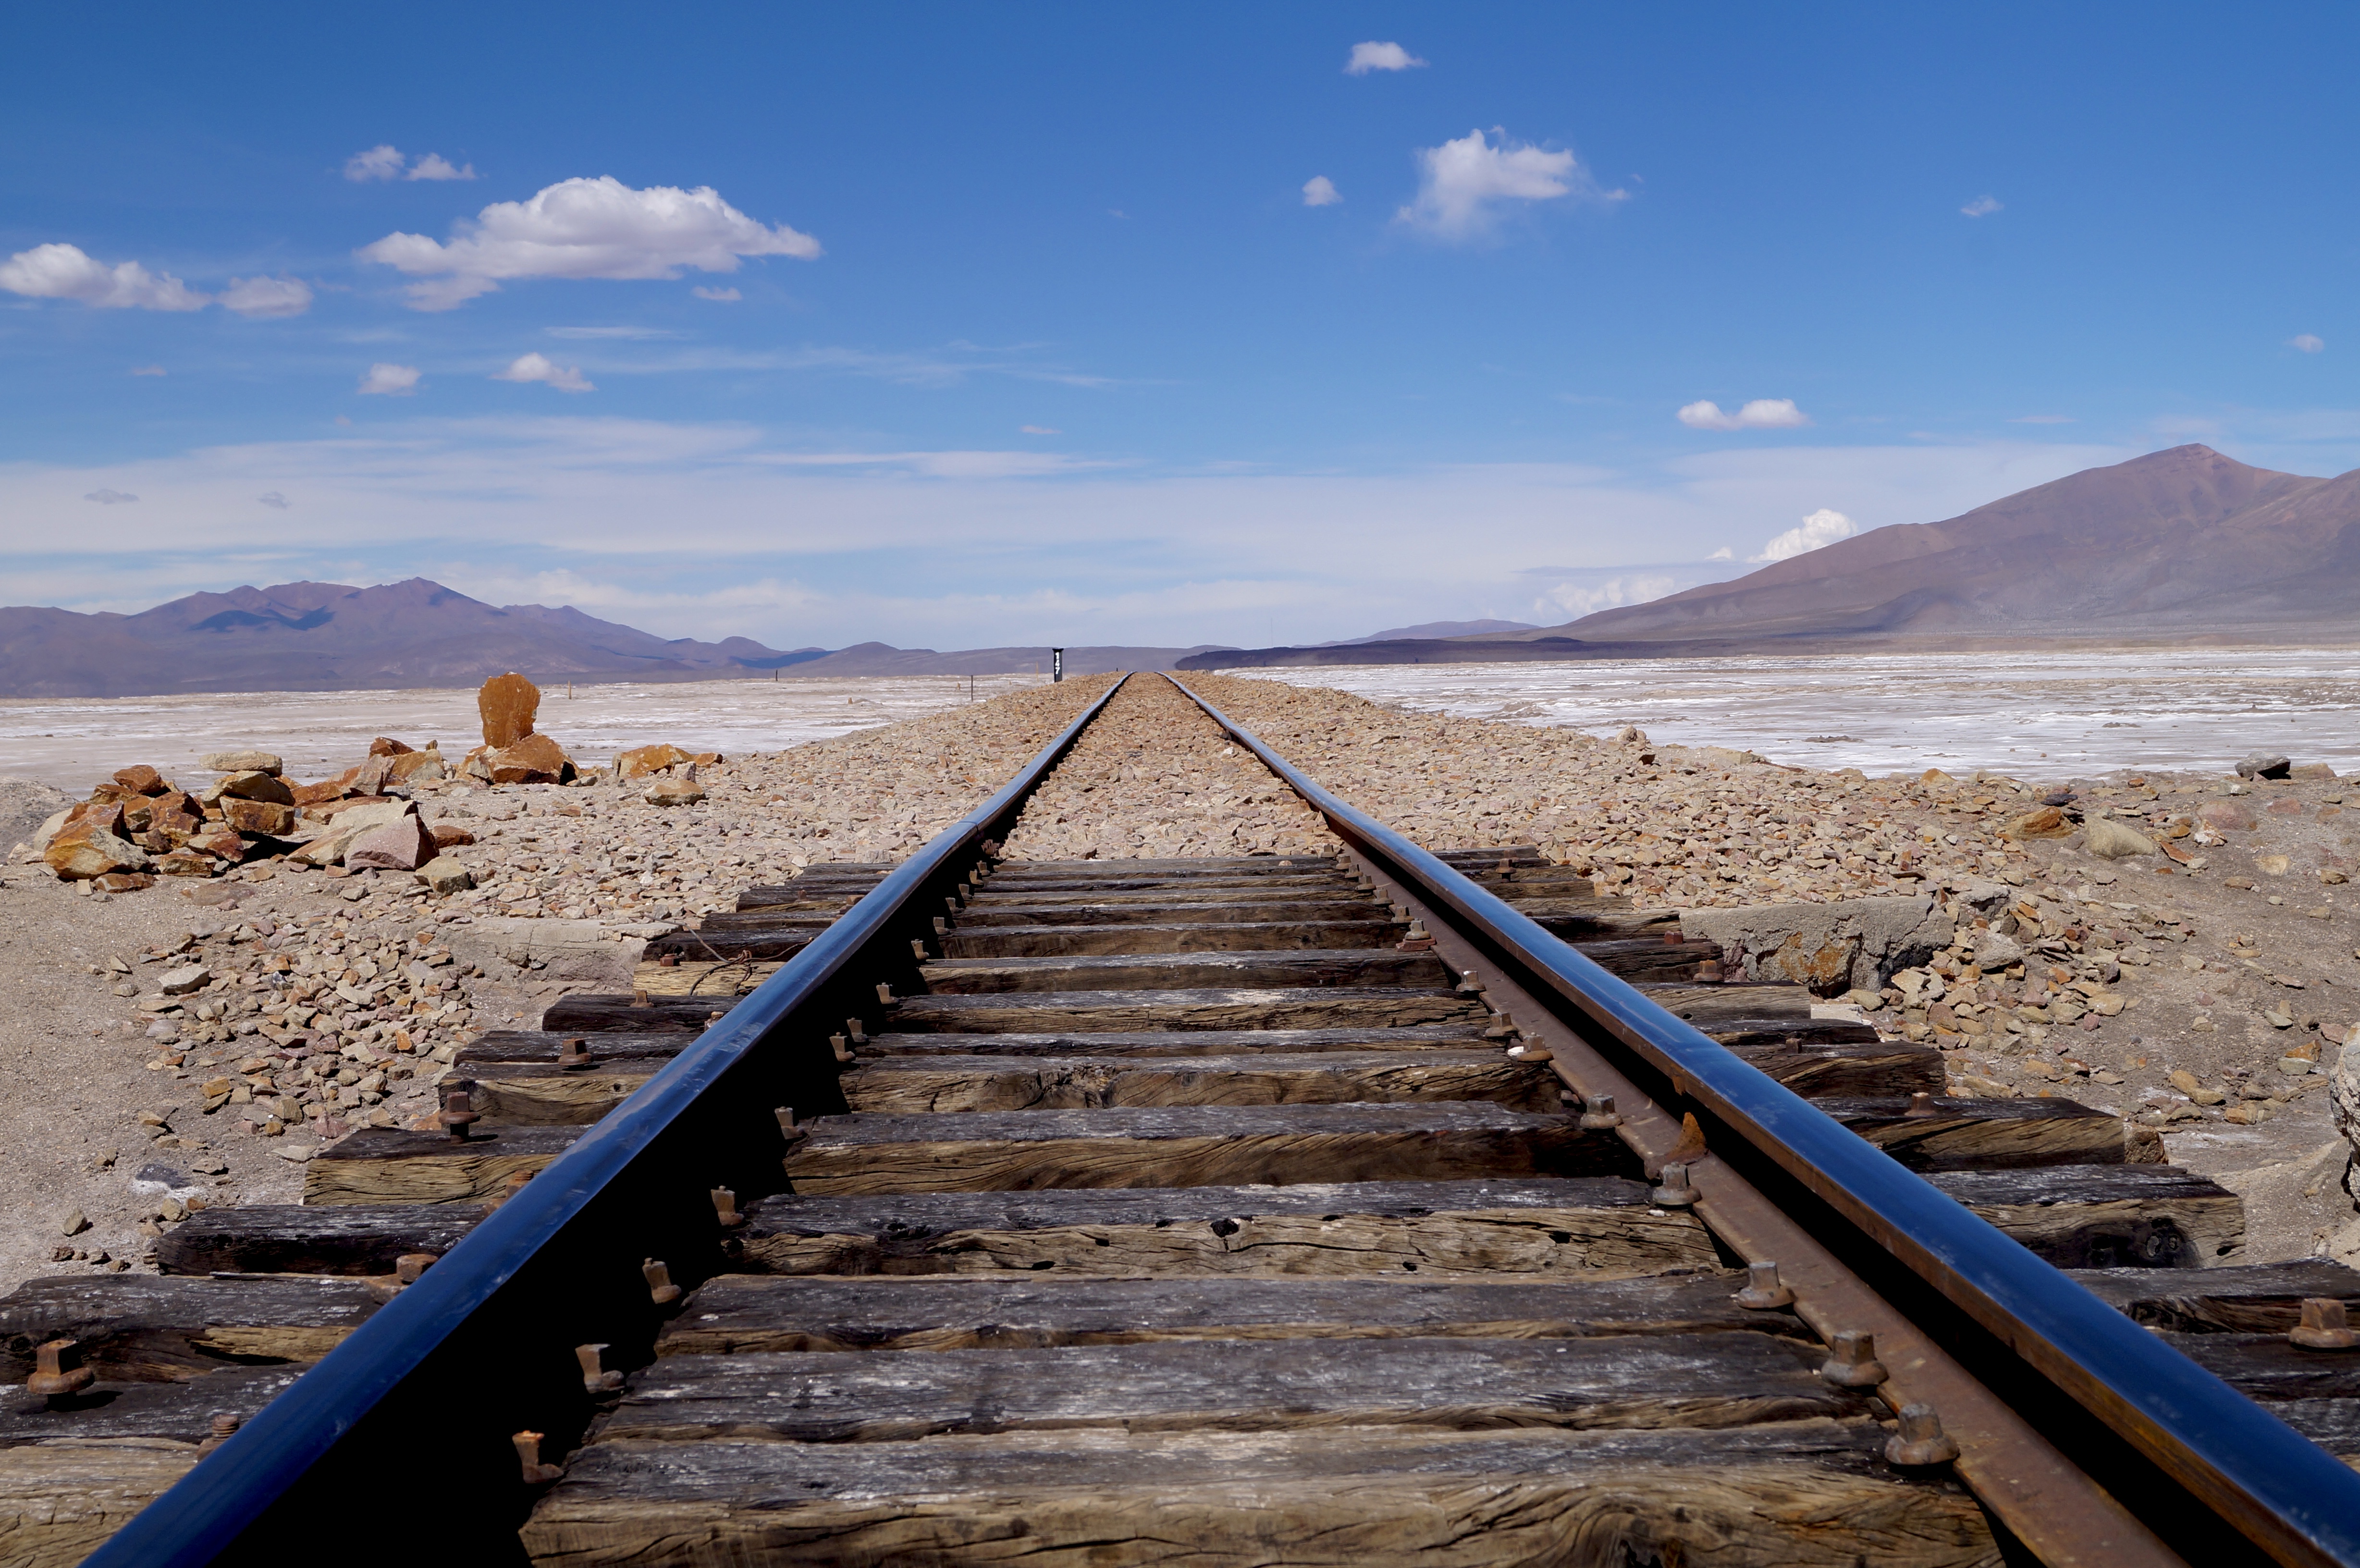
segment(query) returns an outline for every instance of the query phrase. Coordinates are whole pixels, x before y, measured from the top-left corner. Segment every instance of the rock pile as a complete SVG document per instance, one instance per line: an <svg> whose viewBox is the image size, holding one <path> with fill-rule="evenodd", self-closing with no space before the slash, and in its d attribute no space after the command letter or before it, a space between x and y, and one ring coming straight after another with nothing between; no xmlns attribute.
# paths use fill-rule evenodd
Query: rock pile
<svg viewBox="0 0 2360 1568"><path fill-rule="evenodd" d="M461 765L463 775L490 784L566 783L575 778L575 765L554 740L533 730L541 695L538 688L525 677L512 672L487 680L478 692L484 744L469 753Z"/></svg>

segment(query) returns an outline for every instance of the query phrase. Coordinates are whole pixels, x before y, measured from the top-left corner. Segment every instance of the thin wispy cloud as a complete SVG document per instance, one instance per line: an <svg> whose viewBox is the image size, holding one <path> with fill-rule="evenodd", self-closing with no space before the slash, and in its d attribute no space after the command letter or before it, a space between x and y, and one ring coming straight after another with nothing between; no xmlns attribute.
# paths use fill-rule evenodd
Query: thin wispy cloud
<svg viewBox="0 0 2360 1568"><path fill-rule="evenodd" d="M355 252L361 260L390 267L422 280L405 287L412 310L448 310L511 281L529 279L673 279L687 267L709 273L734 273L743 258L773 256L809 260L823 254L817 240L783 223L769 227L727 204L713 188L630 188L611 177L569 180L545 188L526 201L488 204L445 244L420 234L397 232Z"/></svg>
<svg viewBox="0 0 2360 1568"><path fill-rule="evenodd" d="M421 374L420 368L389 363L372 364L357 387L358 395L410 396L416 391Z"/></svg>
<svg viewBox="0 0 2360 1568"><path fill-rule="evenodd" d="M258 504L278 510L288 510L291 504L281 492L270 491L263 494L257 497Z"/></svg>
<svg viewBox="0 0 2360 1568"><path fill-rule="evenodd" d="M700 285L693 287L690 292L693 297L713 302L739 302L743 297L740 290L733 287L716 287Z"/></svg>
<svg viewBox="0 0 2360 1568"><path fill-rule="evenodd" d="M281 318L300 315L309 310L314 297L311 289L300 279L283 276L233 279L219 299L225 309L248 319Z"/></svg>
<svg viewBox="0 0 2360 1568"><path fill-rule="evenodd" d="M1341 203L1343 198L1332 181L1326 176L1315 176L1301 187L1303 204L1307 207L1321 207Z"/></svg>
<svg viewBox="0 0 2360 1568"><path fill-rule="evenodd" d="M1676 416L1680 423L1692 429L1725 431L1800 428L1811 422L1791 398L1765 398L1751 400L1733 411L1724 411L1713 401L1702 400L1681 407Z"/></svg>
<svg viewBox="0 0 2360 1568"><path fill-rule="evenodd" d="M135 377L164 377L168 373L162 365L144 365L132 367L127 374Z"/></svg>
<svg viewBox="0 0 2360 1568"><path fill-rule="evenodd" d="M2007 422L2034 425L2058 425L2075 422L2075 417L2053 414L2037 414L2011 418Z"/></svg>
<svg viewBox="0 0 2360 1568"><path fill-rule="evenodd" d="M1513 142L1494 128L1501 139L1495 144L1481 129L1415 154L1421 178L1417 197L1396 212L1397 221L1445 241L1459 242L1482 237L1493 230L1500 214L1515 203L1530 204L1572 197L1608 202L1627 200L1627 191L1601 190L1571 152Z"/></svg>
<svg viewBox="0 0 2360 1568"><path fill-rule="evenodd" d="M1979 218L2003 211L2005 204L1990 194L1984 194L1970 201L1959 210L1962 214L1972 218Z"/></svg>
<svg viewBox="0 0 2360 1568"><path fill-rule="evenodd" d="M607 326L562 326L543 329L548 336L569 340L656 340L679 338L683 334L666 329L628 325Z"/></svg>
<svg viewBox="0 0 2360 1568"><path fill-rule="evenodd" d="M1043 426L1027 424L1020 427L1020 433L1039 436L1053 436L1062 434L1062 430Z"/></svg>
<svg viewBox="0 0 2360 1568"><path fill-rule="evenodd" d="M1412 55L1399 43L1387 41L1364 41L1353 45L1343 70L1345 74L1358 76L1377 72L1393 72L1426 66L1428 61Z"/></svg>
<svg viewBox="0 0 2360 1568"><path fill-rule="evenodd" d="M491 378L514 383L541 383L562 392L577 394L595 391L595 385L585 378L577 366L561 367L539 353L529 353L517 358L505 369L495 374Z"/></svg>
<svg viewBox="0 0 2360 1568"><path fill-rule="evenodd" d="M478 178L471 163L463 167L454 166L438 154L428 153L412 161L390 144L382 144L351 157L344 167L344 178L353 182L472 180Z"/></svg>
<svg viewBox="0 0 2360 1568"><path fill-rule="evenodd" d="M141 498L137 495L104 487L84 494L82 500L104 506L113 506L137 502Z"/></svg>

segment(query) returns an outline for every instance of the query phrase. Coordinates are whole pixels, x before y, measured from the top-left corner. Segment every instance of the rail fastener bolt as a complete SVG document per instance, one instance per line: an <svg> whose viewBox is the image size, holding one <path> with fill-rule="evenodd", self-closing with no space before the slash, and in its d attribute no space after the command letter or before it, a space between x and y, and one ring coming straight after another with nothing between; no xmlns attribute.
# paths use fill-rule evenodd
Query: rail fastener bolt
<svg viewBox="0 0 2360 1568"><path fill-rule="evenodd" d="M660 955L656 960L657 965L664 967L678 967L679 958L677 953L668 952Z"/></svg>
<svg viewBox="0 0 2360 1568"><path fill-rule="evenodd" d="M846 1027L845 1032L851 1044L857 1047L867 1043L868 1039L862 1020L855 1017L847 1017L845 1021Z"/></svg>
<svg viewBox="0 0 2360 1568"><path fill-rule="evenodd" d="M1833 1386L1848 1388L1874 1388L1885 1382L1890 1374L1876 1356L1874 1333L1864 1331L1839 1331L1830 1341L1830 1355L1819 1370L1823 1379Z"/></svg>
<svg viewBox="0 0 2360 1568"><path fill-rule="evenodd" d="M1796 1300L1794 1290L1781 1282L1777 1262L1765 1260L1748 1263L1748 1284L1732 1297L1735 1304L1749 1311L1770 1311L1790 1306Z"/></svg>
<svg viewBox="0 0 2360 1568"><path fill-rule="evenodd" d="M829 1036L831 1051L835 1061L840 1064L849 1064L856 1059L846 1036L839 1034Z"/></svg>
<svg viewBox="0 0 2360 1568"><path fill-rule="evenodd" d="M549 1485L563 1475L563 1466L541 1463L541 1444L544 1434L537 1432L521 1431L513 1434L512 1441L519 1459L522 1482L529 1486Z"/></svg>
<svg viewBox="0 0 2360 1568"><path fill-rule="evenodd" d="M209 1454L233 1436L242 1424L242 1418L233 1411L215 1411L210 1418L208 1436L199 1443L199 1455Z"/></svg>
<svg viewBox="0 0 2360 1568"><path fill-rule="evenodd" d="M642 1273L648 1286L652 1301L659 1306L671 1304L681 1297L683 1289L671 1281L667 1264L661 1260L650 1258L643 1261Z"/></svg>
<svg viewBox="0 0 2360 1568"><path fill-rule="evenodd" d="M910 943L913 958L922 964L930 960L932 955L928 951L923 939L912 939Z"/></svg>
<svg viewBox="0 0 2360 1568"><path fill-rule="evenodd" d="M746 1217L737 1207L735 1191L726 1188L715 1188L710 1191L710 1197L722 1229L734 1229L745 1224Z"/></svg>
<svg viewBox="0 0 2360 1568"><path fill-rule="evenodd" d="M1650 1192L1651 1199L1657 1206L1668 1209L1690 1208L1700 1200L1700 1193L1689 1181L1689 1169L1686 1163L1671 1162L1662 1166L1659 1182Z"/></svg>
<svg viewBox="0 0 2360 1568"><path fill-rule="evenodd" d="M1431 951L1435 945L1435 940L1423 925L1422 920L1413 918L1404 937L1397 945L1398 951L1421 952Z"/></svg>
<svg viewBox="0 0 2360 1568"><path fill-rule="evenodd" d="M1950 1464L1960 1456L1959 1443L1945 1432L1932 1405L1914 1403L1903 1406L1898 1414L1898 1430L1887 1442L1885 1451L1887 1461L1896 1466L1914 1468L1932 1467Z"/></svg>
<svg viewBox="0 0 2360 1568"><path fill-rule="evenodd" d="M564 1071L582 1071L593 1066L593 1059L588 1050L586 1038L572 1037L563 1041L557 1058L557 1064Z"/></svg>
<svg viewBox="0 0 2360 1568"><path fill-rule="evenodd" d="M946 920L938 916L932 919L933 930L937 937L946 935L950 928Z"/></svg>
<svg viewBox="0 0 2360 1568"><path fill-rule="evenodd" d="M1945 1114L1936 1105L1934 1094L1927 1091L1917 1091L1912 1094L1909 1104L1903 1114L1906 1118L1918 1119L1936 1117Z"/></svg>
<svg viewBox="0 0 2360 1568"><path fill-rule="evenodd" d="M1588 1097L1585 1109L1579 1125L1587 1130L1604 1130L1623 1125L1623 1118L1616 1108L1615 1097L1611 1094L1594 1094Z"/></svg>
<svg viewBox="0 0 2360 1568"><path fill-rule="evenodd" d="M621 1371L604 1370L601 1358L604 1351L610 1347L605 1343L577 1345L575 1354L582 1371L584 1387L586 1393L595 1396L619 1389L624 1381L624 1376Z"/></svg>
<svg viewBox="0 0 2360 1568"><path fill-rule="evenodd" d="M1488 988L1477 971L1464 971L1456 989L1459 995L1480 996Z"/></svg>
<svg viewBox="0 0 2360 1568"><path fill-rule="evenodd" d="M1544 1063L1554 1060L1554 1052L1545 1045L1520 1043L1507 1048L1507 1055L1517 1062L1531 1063Z"/></svg>
<svg viewBox="0 0 2360 1568"><path fill-rule="evenodd" d="M446 1094L442 1108L436 1118L453 1143L469 1142L469 1127L482 1117L472 1106L470 1091L464 1089L453 1089Z"/></svg>
<svg viewBox="0 0 2360 1568"><path fill-rule="evenodd" d="M2301 1302L2300 1323L2289 1333L2289 1342L2299 1347L2321 1350L2345 1350L2360 1344L2360 1333L2348 1326L2346 1303L2337 1298L2306 1298Z"/></svg>
<svg viewBox="0 0 2360 1568"><path fill-rule="evenodd" d="M97 1379L95 1369L82 1366L66 1367L65 1357L79 1347L77 1342L68 1338L45 1342L36 1348L36 1370L28 1377L26 1387L29 1394L52 1401L62 1399L91 1387Z"/></svg>

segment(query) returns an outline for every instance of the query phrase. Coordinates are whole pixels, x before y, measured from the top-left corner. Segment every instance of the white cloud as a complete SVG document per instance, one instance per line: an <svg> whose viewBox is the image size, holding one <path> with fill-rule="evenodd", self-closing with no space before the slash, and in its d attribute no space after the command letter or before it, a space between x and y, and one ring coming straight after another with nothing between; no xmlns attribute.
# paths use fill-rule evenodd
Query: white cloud
<svg viewBox="0 0 2360 1568"><path fill-rule="evenodd" d="M1427 65L1426 60L1411 55L1399 43L1385 41L1362 41L1352 47L1344 72L1352 75L1365 75L1374 71L1397 71Z"/></svg>
<svg viewBox="0 0 2360 1568"><path fill-rule="evenodd" d="M1978 218L2002 211L2004 204L1993 196L1985 194L1975 199L1961 208L1959 212L1971 218Z"/></svg>
<svg viewBox="0 0 2360 1568"><path fill-rule="evenodd" d="M75 299L95 308L132 308L165 311L194 311L212 302L210 296L190 289L180 278L165 273L149 273L137 262L125 262L110 267L70 244L51 243L16 253L0 267L0 288L26 297Z"/></svg>
<svg viewBox="0 0 2360 1568"><path fill-rule="evenodd" d="M2325 345L2323 340L2315 334L2302 333L2289 340L2289 345L2303 353L2315 354L2322 352Z"/></svg>
<svg viewBox="0 0 2360 1568"><path fill-rule="evenodd" d="M168 374L165 368L160 365L133 366L127 374L136 377L161 377Z"/></svg>
<svg viewBox="0 0 2360 1568"><path fill-rule="evenodd" d="M1020 427L1021 433L1042 436L1051 436L1062 434L1062 430L1054 428L1027 424Z"/></svg>
<svg viewBox="0 0 2360 1568"><path fill-rule="evenodd" d="M390 144L382 144L349 158L344 168L344 179L356 182L403 180L416 181L470 180L478 178L470 164L463 168L455 167L439 155L429 153L405 166L405 156Z"/></svg>
<svg viewBox="0 0 2360 1568"><path fill-rule="evenodd" d="M584 378L578 367L560 367L542 354L530 353L517 358L504 370L496 374L492 378L517 383L545 383L556 390L570 393L585 393L595 390L595 386Z"/></svg>
<svg viewBox="0 0 2360 1568"><path fill-rule="evenodd" d="M109 506L137 502L139 498L137 495L104 487L84 494L82 498L86 501Z"/></svg>
<svg viewBox="0 0 2360 1568"><path fill-rule="evenodd" d="M1398 210L1397 220L1448 240L1465 240L1489 230L1503 202L1549 201L1576 193L1604 201L1622 201L1625 191L1600 191L1570 151L1548 151L1537 147L1502 140L1495 146L1480 128L1462 137L1415 153L1422 174L1416 201Z"/></svg>
<svg viewBox="0 0 2360 1568"><path fill-rule="evenodd" d="M386 363L372 364L357 387L358 395L410 396L414 393L421 378L421 371L415 367Z"/></svg>
<svg viewBox="0 0 2360 1568"><path fill-rule="evenodd" d="M1693 429L1731 431L1734 430L1796 428L1808 425L1810 420L1791 399L1752 399L1734 411L1724 412L1714 401L1703 400L1681 407L1676 415L1679 422Z"/></svg>
<svg viewBox="0 0 2360 1568"><path fill-rule="evenodd" d="M1344 200L1332 181L1327 176L1315 176L1301 187L1303 204L1308 207L1319 207L1339 203Z"/></svg>
<svg viewBox="0 0 2360 1568"><path fill-rule="evenodd" d="M740 290L733 287L716 287L700 285L693 287L690 291L693 297L715 302L739 302L743 297Z"/></svg>
<svg viewBox="0 0 2360 1568"><path fill-rule="evenodd" d="M1755 564L1783 561L1857 534L1858 526L1843 514L1822 507L1805 517L1797 527L1780 534L1766 543L1762 553L1747 559Z"/></svg>
<svg viewBox="0 0 2360 1568"><path fill-rule="evenodd" d="M227 309L248 319L287 317L303 314L312 303L313 294L309 286L295 278L280 277L232 278L229 288L220 296L220 302Z"/></svg>
<svg viewBox="0 0 2360 1568"><path fill-rule="evenodd" d="M286 510L291 506L283 494L276 491L264 493L257 498L259 504L279 510Z"/></svg>
<svg viewBox="0 0 2360 1568"><path fill-rule="evenodd" d="M1612 578L1599 583L1561 583L1546 591L1534 605L1535 612L1543 615L1560 615L1567 619L1576 619L1606 609L1650 602L1676 591L1677 580L1669 575L1629 575Z"/></svg>
<svg viewBox="0 0 2360 1568"><path fill-rule="evenodd" d="M441 311L497 289L501 281L526 278L675 279L684 266L719 274L737 271L742 257L777 255L812 260L822 253L818 241L784 224L769 228L727 204L711 187L630 189L611 177L569 180L545 188L526 201L488 204L446 245L422 235L397 232L355 252L358 256L427 280L407 287L412 309Z"/></svg>
<svg viewBox="0 0 2360 1568"><path fill-rule="evenodd" d="M1729 561L1733 560L1733 552L1730 547L1724 545L1710 552L1705 559L1710 561Z"/></svg>
<svg viewBox="0 0 2360 1568"><path fill-rule="evenodd" d="M456 168L439 155L430 153L416 160L405 177L409 180L419 181L472 180L478 178L471 164Z"/></svg>

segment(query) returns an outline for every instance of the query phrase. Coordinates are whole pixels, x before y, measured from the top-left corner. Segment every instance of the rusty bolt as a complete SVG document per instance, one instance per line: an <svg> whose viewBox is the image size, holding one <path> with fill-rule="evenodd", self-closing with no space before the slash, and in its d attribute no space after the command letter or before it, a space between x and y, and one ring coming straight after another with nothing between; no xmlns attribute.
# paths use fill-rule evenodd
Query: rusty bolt
<svg viewBox="0 0 2360 1568"><path fill-rule="evenodd" d="M1780 1282L1778 1264L1774 1261L1758 1261L1748 1264L1748 1285L1733 1296L1735 1303L1744 1309L1757 1311L1775 1310L1792 1304L1796 1299L1793 1290Z"/></svg>
<svg viewBox="0 0 2360 1568"><path fill-rule="evenodd" d="M911 939L911 946L913 958L922 963L928 961L931 956L923 939Z"/></svg>
<svg viewBox="0 0 2360 1568"><path fill-rule="evenodd" d="M880 1004L890 1006L893 1003L894 998L890 983L880 983L876 985L876 992Z"/></svg>
<svg viewBox="0 0 2360 1568"><path fill-rule="evenodd" d="M1521 1062L1547 1062L1554 1059L1554 1052L1545 1045L1526 1043L1511 1046L1507 1049L1507 1055Z"/></svg>
<svg viewBox="0 0 2360 1568"><path fill-rule="evenodd" d="M469 1091L465 1089L453 1089L446 1094L442 1109L437 1118L453 1142L468 1142L468 1127L480 1119L480 1114L473 1109Z"/></svg>
<svg viewBox="0 0 2360 1568"><path fill-rule="evenodd" d="M867 1043L865 1028L860 1018L854 1017L848 1017L845 1019L847 1035L852 1044L857 1046Z"/></svg>
<svg viewBox="0 0 2360 1568"><path fill-rule="evenodd" d="M1724 976L1721 960L1709 958L1698 963L1693 979L1697 983L1712 984L1722 983Z"/></svg>
<svg viewBox="0 0 2360 1568"><path fill-rule="evenodd" d="M711 1189L710 1194L720 1225L726 1229L737 1227L744 1224L746 1216L737 1209L735 1191L726 1188Z"/></svg>
<svg viewBox="0 0 2360 1568"><path fill-rule="evenodd" d="M1876 1356L1874 1334L1863 1331L1841 1331L1830 1339L1830 1355L1820 1369L1823 1379L1835 1386L1849 1388L1873 1388L1885 1382L1889 1374Z"/></svg>
<svg viewBox="0 0 2360 1568"><path fill-rule="evenodd" d="M1933 1407L1923 1402L1906 1405L1899 1410L1898 1430L1887 1442L1885 1452L1888 1462L1899 1467L1928 1467L1949 1464L1961 1456L1959 1443L1945 1432Z"/></svg>
<svg viewBox="0 0 2360 1568"><path fill-rule="evenodd" d="M85 1366L65 1367L64 1357L77 1348L77 1342L70 1339L48 1341L36 1348L37 1369L27 1379L27 1388L29 1394L53 1400L70 1396L92 1386L96 1380L95 1370Z"/></svg>
<svg viewBox="0 0 2360 1568"><path fill-rule="evenodd" d="M854 1054L846 1037L840 1034L829 1036L829 1042L834 1059L840 1064L849 1064L854 1059Z"/></svg>
<svg viewBox="0 0 2360 1568"><path fill-rule="evenodd" d="M782 1135L791 1142L798 1140L806 1135L807 1130L798 1124L794 1109L790 1106L781 1106L774 1108L774 1116Z"/></svg>
<svg viewBox="0 0 2360 1568"><path fill-rule="evenodd" d="M610 1346L605 1343L579 1345L575 1348L575 1354L582 1371L585 1392L595 1396L619 1388L624 1380L622 1372L603 1369L601 1358L603 1352Z"/></svg>
<svg viewBox="0 0 2360 1568"><path fill-rule="evenodd" d="M1684 1208L1691 1206L1699 1201L1700 1193L1690 1184L1688 1166L1682 1162L1669 1162L1662 1167L1658 1185L1652 1190L1651 1198L1656 1205L1666 1208Z"/></svg>
<svg viewBox="0 0 2360 1568"><path fill-rule="evenodd" d="M2345 1301L2333 1298L2307 1298L2301 1301L2300 1324L2289 1332L2289 1340L2296 1346L2311 1349L2333 1350L2348 1349L2360 1343L2360 1334L2348 1326Z"/></svg>
<svg viewBox="0 0 2360 1568"><path fill-rule="evenodd" d="M563 1041L558 1053L557 1063L562 1069L572 1071L586 1069L593 1065L585 1037L572 1037Z"/></svg>
<svg viewBox="0 0 2360 1568"><path fill-rule="evenodd" d="M653 1004L648 992L642 988L634 988L630 1007L643 1008L651 1007Z"/></svg>
<svg viewBox="0 0 2360 1568"><path fill-rule="evenodd" d="M1595 1094L1588 1097L1586 1109L1579 1125L1585 1129L1598 1130L1611 1128L1622 1125L1623 1119L1616 1108L1615 1096L1609 1094Z"/></svg>
<svg viewBox="0 0 2360 1568"><path fill-rule="evenodd" d="M932 924L934 932L938 937L947 934L949 928L948 922L943 917L934 917Z"/></svg>
<svg viewBox="0 0 2360 1568"><path fill-rule="evenodd" d="M678 967L679 960L677 953L668 952L659 956L656 962L659 966L669 967Z"/></svg>
<svg viewBox="0 0 2360 1568"><path fill-rule="evenodd" d="M212 1414L210 1424L210 1434L216 1439L224 1439L235 1434L242 1423L242 1420L235 1412L221 1411Z"/></svg>
<svg viewBox="0 0 2360 1568"><path fill-rule="evenodd" d="M1928 1091L1918 1091L1912 1094L1909 1104L1903 1114L1906 1118L1927 1118L1938 1116L1943 1114L1934 1103L1934 1096Z"/></svg>
<svg viewBox="0 0 2360 1568"><path fill-rule="evenodd" d="M650 1258L643 1262L642 1272L650 1292L652 1301L659 1305L666 1305L679 1299L682 1293L681 1288L671 1281L667 1265L661 1260Z"/></svg>
<svg viewBox="0 0 2360 1568"><path fill-rule="evenodd" d="M528 1486L541 1486L553 1482L563 1475L563 1466L541 1464L541 1445L543 1434L538 1432L523 1431L513 1433L512 1440L519 1459L522 1482Z"/></svg>
<svg viewBox="0 0 2360 1568"><path fill-rule="evenodd" d="M440 1255L429 1252L414 1252L399 1256L396 1260L395 1276L399 1284L406 1286L416 1283L425 1270L438 1261Z"/></svg>
<svg viewBox="0 0 2360 1568"><path fill-rule="evenodd" d="M1461 995L1480 995L1488 988L1476 971L1465 971L1455 990Z"/></svg>
<svg viewBox="0 0 2360 1568"><path fill-rule="evenodd" d="M946 896L945 899L945 908L955 914L961 907L958 898Z"/></svg>

